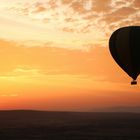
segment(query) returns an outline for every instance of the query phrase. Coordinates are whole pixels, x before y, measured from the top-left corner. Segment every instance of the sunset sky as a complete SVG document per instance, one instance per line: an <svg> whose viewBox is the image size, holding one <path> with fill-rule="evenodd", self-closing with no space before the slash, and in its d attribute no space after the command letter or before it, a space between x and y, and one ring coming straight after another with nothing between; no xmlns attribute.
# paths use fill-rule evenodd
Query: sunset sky
<svg viewBox="0 0 140 140"><path fill-rule="evenodd" d="M138 78L138 86L130 86L131 79L113 60L109 52L108 43L109 38L113 31L123 26L136 25L140 25L140 0L0 0L0 109L25 109L48 110L83 111L96 111L114 107L131 107L140 106L140 78Z"/></svg>

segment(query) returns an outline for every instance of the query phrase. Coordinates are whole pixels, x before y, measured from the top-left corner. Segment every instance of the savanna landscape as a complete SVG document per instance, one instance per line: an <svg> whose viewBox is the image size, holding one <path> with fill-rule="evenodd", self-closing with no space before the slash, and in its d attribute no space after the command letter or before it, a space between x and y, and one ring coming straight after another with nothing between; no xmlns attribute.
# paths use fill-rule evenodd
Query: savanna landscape
<svg viewBox="0 0 140 140"><path fill-rule="evenodd" d="M139 140L140 138L140 114L138 113L133 113L103 112L105 113L97 112L99 113L93 112L55 112L39 111L27 110L29 111L23 110L19 110L17 111L0 111L0 138L3 140L12 140L10 139L17 140L33 140L31 139L40 140Z"/></svg>

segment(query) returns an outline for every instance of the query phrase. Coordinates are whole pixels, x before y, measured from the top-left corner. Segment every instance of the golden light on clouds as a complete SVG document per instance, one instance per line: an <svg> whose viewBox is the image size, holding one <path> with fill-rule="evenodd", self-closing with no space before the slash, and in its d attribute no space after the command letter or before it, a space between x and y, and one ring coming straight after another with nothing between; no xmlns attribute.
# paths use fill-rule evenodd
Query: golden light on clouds
<svg viewBox="0 0 140 140"><path fill-rule="evenodd" d="M89 110L111 106L128 105L134 106L139 104L138 100L140 97L138 94L140 90L139 85L136 87L131 87L129 83L130 79L115 63L111 57L108 48L108 40L112 32L119 27L131 25L140 25L140 0L29 0L16 0L12 1L8 0L1 0L0 3L0 70L0 95L1 99L0 109L16 109L25 108L52 110ZM132 102L131 99L137 100Z"/></svg>

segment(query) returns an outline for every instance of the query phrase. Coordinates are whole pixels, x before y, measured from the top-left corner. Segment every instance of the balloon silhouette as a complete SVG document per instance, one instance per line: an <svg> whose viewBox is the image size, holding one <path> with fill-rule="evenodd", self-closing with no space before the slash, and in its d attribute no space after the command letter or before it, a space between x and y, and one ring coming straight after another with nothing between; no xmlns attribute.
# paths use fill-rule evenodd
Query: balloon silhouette
<svg viewBox="0 0 140 140"><path fill-rule="evenodd" d="M131 83L132 85L137 84L137 82L136 80L138 76L140 73L140 26L127 26L129 27L124 27L117 29L119 30L114 31L110 38L109 43L109 48L112 56L117 63L129 76L133 78L133 81Z"/></svg>

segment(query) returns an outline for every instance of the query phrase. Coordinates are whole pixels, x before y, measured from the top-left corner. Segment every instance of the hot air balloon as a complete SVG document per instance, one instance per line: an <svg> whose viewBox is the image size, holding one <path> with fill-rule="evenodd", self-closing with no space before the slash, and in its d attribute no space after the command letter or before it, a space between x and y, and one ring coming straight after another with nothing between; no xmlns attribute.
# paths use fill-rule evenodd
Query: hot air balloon
<svg viewBox="0 0 140 140"><path fill-rule="evenodd" d="M137 84L137 82L136 80L138 76L140 73L140 26L127 26L129 27L124 27L120 28L113 32L109 40L109 49L111 53L112 56L119 66L134 80L131 83L131 85L133 85Z"/></svg>

